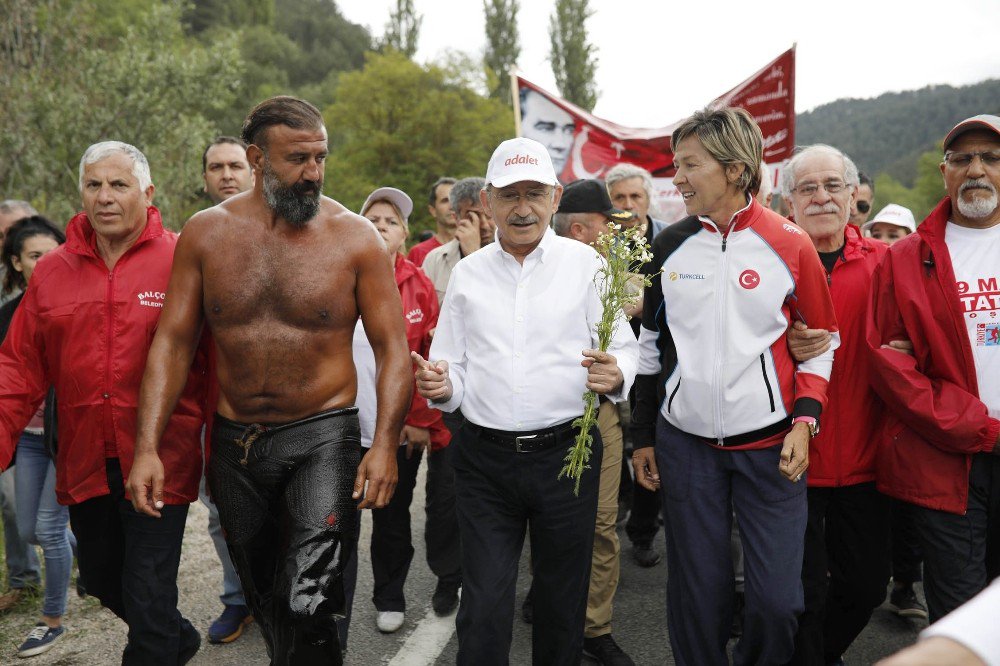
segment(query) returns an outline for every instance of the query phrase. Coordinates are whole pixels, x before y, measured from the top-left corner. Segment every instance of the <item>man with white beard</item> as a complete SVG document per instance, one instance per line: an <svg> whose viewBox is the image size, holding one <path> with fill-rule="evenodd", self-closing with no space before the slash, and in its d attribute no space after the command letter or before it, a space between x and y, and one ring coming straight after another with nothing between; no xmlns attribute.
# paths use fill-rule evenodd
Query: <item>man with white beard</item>
<svg viewBox="0 0 1000 666"><path fill-rule="evenodd" d="M941 168L947 195L913 234L893 245L875 274L866 334L872 365L872 384L887 404L877 471L879 491L915 505L915 521L925 560L925 591L932 623L979 593L1000 571L1000 284L1000 116L980 115L960 122L945 136ZM912 341L912 355L886 346L903 338Z"/></svg>

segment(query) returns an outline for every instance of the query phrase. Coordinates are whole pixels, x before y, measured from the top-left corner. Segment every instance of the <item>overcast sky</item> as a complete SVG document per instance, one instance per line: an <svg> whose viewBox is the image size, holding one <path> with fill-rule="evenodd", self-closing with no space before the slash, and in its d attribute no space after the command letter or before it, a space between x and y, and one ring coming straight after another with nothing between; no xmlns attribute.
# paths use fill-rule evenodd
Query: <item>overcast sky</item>
<svg viewBox="0 0 1000 666"><path fill-rule="evenodd" d="M737 2L730 0L590 0L595 12L587 24L590 41L596 48L599 61L596 78L599 96L595 114L618 124L635 127L658 127L678 121L745 79L797 42L796 111L801 112L842 97L870 98L885 92L920 88L930 84L962 85L1000 76L1000 0L907 1L874 0ZM448 48L481 55L485 44L482 0L415 0L416 10L424 16L416 59L421 62L436 60ZM551 0L521 0L519 16L521 55L518 65L522 76L551 91L558 93L548 60L548 20L555 2ZM337 4L348 19L367 26L379 37L396 0L340 0Z"/></svg>

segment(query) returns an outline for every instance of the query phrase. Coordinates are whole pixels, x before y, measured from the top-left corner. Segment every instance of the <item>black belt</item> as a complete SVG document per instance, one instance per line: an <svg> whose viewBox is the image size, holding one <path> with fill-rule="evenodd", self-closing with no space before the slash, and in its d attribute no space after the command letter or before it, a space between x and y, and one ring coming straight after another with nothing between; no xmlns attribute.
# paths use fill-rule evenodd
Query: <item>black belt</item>
<svg viewBox="0 0 1000 666"><path fill-rule="evenodd" d="M698 437L705 442L713 446L725 448L744 445L759 441L787 431L791 426L791 415L769 426L750 432L724 438L722 441L712 438Z"/></svg>
<svg viewBox="0 0 1000 666"><path fill-rule="evenodd" d="M562 443L574 441L577 430L573 425L576 418L545 429L521 432L497 430L483 427L467 421L465 425L482 440L505 447L512 448L519 453L531 453Z"/></svg>

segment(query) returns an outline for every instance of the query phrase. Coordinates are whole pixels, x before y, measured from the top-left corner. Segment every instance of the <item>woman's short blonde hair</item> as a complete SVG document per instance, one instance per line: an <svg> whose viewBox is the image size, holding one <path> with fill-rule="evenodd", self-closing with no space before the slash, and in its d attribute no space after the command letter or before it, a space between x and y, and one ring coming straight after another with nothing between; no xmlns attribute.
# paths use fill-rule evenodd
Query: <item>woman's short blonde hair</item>
<svg viewBox="0 0 1000 666"><path fill-rule="evenodd" d="M760 165L762 161L763 139L760 129L749 113L741 108L724 107L719 109L706 109L696 112L673 131L671 140L674 147L691 136L696 136L702 145L712 157L724 166L743 164L744 169L736 184L742 191L751 195L757 192L760 185Z"/></svg>

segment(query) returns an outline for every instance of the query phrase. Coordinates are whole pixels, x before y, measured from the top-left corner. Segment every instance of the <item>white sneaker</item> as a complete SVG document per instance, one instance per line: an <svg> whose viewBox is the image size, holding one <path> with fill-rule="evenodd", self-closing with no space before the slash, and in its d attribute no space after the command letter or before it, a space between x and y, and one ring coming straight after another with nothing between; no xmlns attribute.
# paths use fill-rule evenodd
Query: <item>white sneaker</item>
<svg viewBox="0 0 1000 666"><path fill-rule="evenodd" d="M377 613L377 627L380 632L385 633L393 633L399 630L403 625L405 618L404 612L387 611Z"/></svg>

